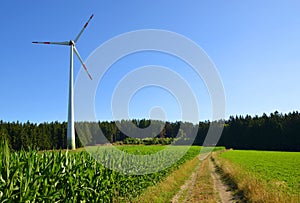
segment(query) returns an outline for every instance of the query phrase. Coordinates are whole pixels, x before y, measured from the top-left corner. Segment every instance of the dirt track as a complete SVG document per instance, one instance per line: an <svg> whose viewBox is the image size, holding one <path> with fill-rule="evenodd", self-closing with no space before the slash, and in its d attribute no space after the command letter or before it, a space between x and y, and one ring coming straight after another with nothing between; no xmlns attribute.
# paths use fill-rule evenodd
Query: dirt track
<svg viewBox="0 0 300 203"><path fill-rule="evenodd" d="M202 160L200 164L196 167L195 171L181 188L181 189L174 197L171 202L174 203L197 202L207 202L228 203L232 203L239 202L239 200L234 194L231 188L227 184L222 181L220 174L216 172L216 167L209 157L204 160Z"/></svg>

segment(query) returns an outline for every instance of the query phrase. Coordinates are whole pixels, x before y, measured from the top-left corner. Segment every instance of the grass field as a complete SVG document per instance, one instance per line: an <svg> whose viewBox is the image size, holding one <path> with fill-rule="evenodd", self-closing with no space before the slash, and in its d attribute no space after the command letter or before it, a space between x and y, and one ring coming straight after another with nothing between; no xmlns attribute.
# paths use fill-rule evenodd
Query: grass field
<svg viewBox="0 0 300 203"><path fill-rule="evenodd" d="M240 165L246 169L254 173L261 178L271 183L275 181L276 182L281 182L289 187L289 192L298 193L300 185L300 152L279 152L257 151L252 151L232 150L221 154L221 157L225 158L231 161Z"/></svg>
<svg viewBox="0 0 300 203"><path fill-rule="evenodd" d="M158 183L163 180L173 171L188 160L192 159L199 154L201 147L194 146L187 150L188 147L172 147L167 153L165 159L168 157L172 160L171 155L175 157L178 152L186 150L187 152L179 161L174 163L169 167L151 174L135 175L125 175L104 167L99 163L104 160L110 160L112 164L118 165L129 160L121 157L112 157L107 151L111 150L111 147L105 147L101 150L101 158L98 162L85 151L76 152L60 151L47 151L41 153L33 150L29 151L10 152L6 146L1 146L0 151L0 202L78 202L127 202L141 194L147 188ZM152 154L156 152L165 153L162 146L122 146L118 149L134 154ZM138 168L133 169L138 171L143 169L143 164ZM154 160L157 164L160 160ZM113 162L116 160L120 162Z"/></svg>
<svg viewBox="0 0 300 203"><path fill-rule="evenodd" d="M245 191L246 195L248 194L249 198L255 201L271 202L279 202L283 200L285 202L298 202L300 199L300 152L284 152L262 151L240 150L229 150L219 155L219 161L222 162L222 168L240 185L239 187Z"/></svg>

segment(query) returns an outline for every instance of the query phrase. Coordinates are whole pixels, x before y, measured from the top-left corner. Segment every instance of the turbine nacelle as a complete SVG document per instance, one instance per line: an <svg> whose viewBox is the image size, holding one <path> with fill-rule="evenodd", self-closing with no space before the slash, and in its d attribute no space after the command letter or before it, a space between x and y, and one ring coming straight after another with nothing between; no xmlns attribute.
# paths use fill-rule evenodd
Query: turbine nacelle
<svg viewBox="0 0 300 203"><path fill-rule="evenodd" d="M69 43L70 46L75 46L75 42L72 40L70 40Z"/></svg>

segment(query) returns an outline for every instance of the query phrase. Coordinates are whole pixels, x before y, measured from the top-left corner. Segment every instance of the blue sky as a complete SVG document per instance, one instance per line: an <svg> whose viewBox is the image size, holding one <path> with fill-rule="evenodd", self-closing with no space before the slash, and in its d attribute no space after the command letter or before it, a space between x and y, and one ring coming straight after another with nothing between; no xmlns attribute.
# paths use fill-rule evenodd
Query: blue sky
<svg viewBox="0 0 300 203"><path fill-rule="evenodd" d="M69 59L69 49L66 47L30 44L34 41L64 41L74 38L91 14L95 15L77 44L77 48L84 60L100 45L113 37L129 31L144 29L162 29L176 32L189 38L194 41L205 50L216 66L223 82L226 96L226 117L233 115L260 115L264 112L268 114L277 110L284 113L300 109L300 56L300 5L300 1L260 1L256 0L240 1L206 1L194 0L186 1L162 0L143 1L139 0L123 1L21 1L12 0L1 2L0 12L1 40L0 52L1 56L0 83L1 92L0 101L0 119L7 121L31 121L35 122L52 121L64 121L67 117L67 107ZM209 119L211 115L211 109L209 95L203 82L192 73L184 63L168 56L149 53L141 53L123 60L114 65L106 75L102 82L96 97L96 108L98 120L111 120L110 107L110 97L115 86L126 73L140 66L154 64L167 66L182 75L190 84L197 96L201 120ZM169 93L161 89L149 88L136 93L129 105L129 110L132 117L147 117L152 105L165 107L167 120L178 120L180 116L178 105ZM75 78L80 68L80 63L75 59Z"/></svg>

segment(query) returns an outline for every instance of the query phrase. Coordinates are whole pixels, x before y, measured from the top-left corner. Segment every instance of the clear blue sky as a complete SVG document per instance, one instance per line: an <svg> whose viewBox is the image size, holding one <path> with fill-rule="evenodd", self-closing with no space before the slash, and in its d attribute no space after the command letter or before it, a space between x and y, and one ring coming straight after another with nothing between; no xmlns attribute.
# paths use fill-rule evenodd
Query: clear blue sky
<svg viewBox="0 0 300 203"><path fill-rule="evenodd" d="M268 114L277 110L284 113L300 109L300 1L296 0L278 1L269 0L263 1L256 0L238 1L210 1L193 0L187 1L166 0L96 1L30 1L5 0L1 2L0 11L1 42L0 51L1 58L0 81L0 119L7 121L31 121L35 122L52 121L65 121L67 117L67 107L69 59L69 49L66 47L30 44L34 41L61 41L74 39L92 12L95 16L79 41L77 47L84 61L92 51L107 40L122 33L139 29L165 29L184 35L194 41L205 50L217 67L224 85L226 97L226 116L235 115L260 115L264 112ZM209 119L211 114L209 98L204 84L187 71L183 63L167 56L151 56L149 52L120 62L103 80L105 89L98 91L96 99L96 109L100 120L112 119L109 112L110 105L109 96L120 78L130 70L139 66L152 64L154 60L177 71L190 82L192 87L196 92L201 112L200 120ZM159 89L148 88L136 94L130 104L130 110L132 117L148 117L147 113L152 106L166 106L167 120L176 120L180 117L176 103L169 93ZM75 59L75 77L80 68L80 63ZM145 99L147 95L158 95L151 100Z"/></svg>

